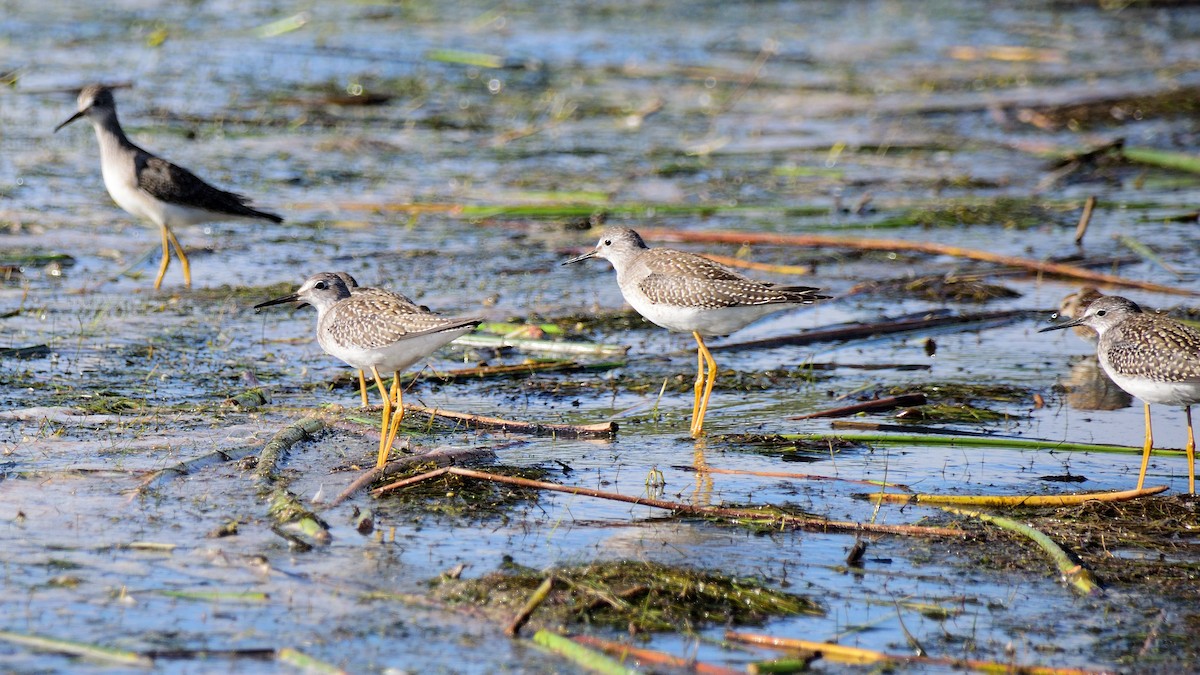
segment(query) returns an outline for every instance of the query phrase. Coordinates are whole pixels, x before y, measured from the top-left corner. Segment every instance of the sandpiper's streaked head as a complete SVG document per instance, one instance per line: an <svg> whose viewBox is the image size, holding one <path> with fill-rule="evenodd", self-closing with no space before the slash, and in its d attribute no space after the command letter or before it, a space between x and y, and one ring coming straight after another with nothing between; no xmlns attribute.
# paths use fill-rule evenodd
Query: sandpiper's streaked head
<svg viewBox="0 0 1200 675"><path fill-rule="evenodd" d="M642 251L648 248L638 233L631 229L623 228L608 228L603 230L597 244L594 249L583 254L563 262L562 265L573 264L593 257L606 259L619 269L624 263Z"/></svg>
<svg viewBox="0 0 1200 675"><path fill-rule="evenodd" d="M1042 332L1064 329L1076 326L1086 326L1095 330L1098 335L1103 336L1105 332L1133 315L1143 314L1143 310L1136 303L1123 297L1117 296L1103 296L1090 303L1083 314L1074 319L1038 330Z"/></svg>
<svg viewBox="0 0 1200 675"><path fill-rule="evenodd" d="M295 293L269 300L254 306L256 311L269 306L294 302L302 302L312 305L321 313L341 300L350 297L351 293L346 283L338 273L326 272L316 274L308 278Z"/></svg>

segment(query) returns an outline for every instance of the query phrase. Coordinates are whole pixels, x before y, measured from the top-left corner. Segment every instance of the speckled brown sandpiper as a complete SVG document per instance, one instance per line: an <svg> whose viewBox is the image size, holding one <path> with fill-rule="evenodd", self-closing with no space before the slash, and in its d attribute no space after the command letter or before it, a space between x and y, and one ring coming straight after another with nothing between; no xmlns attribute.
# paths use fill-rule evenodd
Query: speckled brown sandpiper
<svg viewBox="0 0 1200 675"><path fill-rule="evenodd" d="M1186 450L1189 474L1189 491L1195 494L1195 476L1194 465L1195 443L1190 407L1200 401L1200 331L1163 315L1146 313L1134 302L1120 296L1104 296L1092 302L1081 317L1042 329L1041 332L1083 325L1094 329L1098 333L1097 356L1102 368L1120 388L1143 401L1145 426L1143 457L1137 487L1142 489L1153 442L1150 409L1150 403L1184 406L1188 431Z"/></svg>
<svg viewBox="0 0 1200 675"><path fill-rule="evenodd" d="M457 319L443 317L415 306L403 296L385 291L353 293L338 273L319 273L308 278L295 293L258 304L255 309L291 302L302 302L312 305L318 311L317 338L322 350L356 369L370 371L384 400L377 467L385 465L404 413L399 377L400 372L445 344L470 331L482 321L475 318ZM395 376L390 395L382 380L380 370L393 372ZM392 416L393 402L398 411Z"/></svg>
<svg viewBox="0 0 1200 675"><path fill-rule="evenodd" d="M340 278L350 290L352 296L357 295L378 295L386 298L390 301L413 311L430 312L428 307L418 304L406 296L389 290L380 288L359 286L355 278L345 271L333 273ZM361 401L364 408L369 405L367 388L364 370L357 371L360 388Z"/></svg>
<svg viewBox="0 0 1200 675"><path fill-rule="evenodd" d="M594 249L562 263L568 265L595 257L609 260L616 272L618 285L626 301L642 316L653 323L674 332L690 332L698 344L698 366L690 434L699 438L717 372L716 363L702 338L730 334L769 314L830 297L818 294L818 288L798 286L781 286L753 280L699 255L666 248L648 248L638 233L630 229L610 228L603 231Z"/></svg>

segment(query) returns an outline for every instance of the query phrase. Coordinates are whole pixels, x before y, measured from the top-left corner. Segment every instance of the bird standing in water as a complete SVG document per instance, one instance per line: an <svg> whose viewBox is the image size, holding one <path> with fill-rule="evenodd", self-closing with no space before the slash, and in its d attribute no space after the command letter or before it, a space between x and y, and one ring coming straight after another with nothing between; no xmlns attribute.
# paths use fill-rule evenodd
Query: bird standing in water
<svg viewBox="0 0 1200 675"><path fill-rule="evenodd" d="M186 169L154 155L131 142L120 127L112 90L100 85L88 85L79 93L77 112L55 128L55 132L84 116L94 127L100 149L102 176L110 196L122 209L135 216L148 220L159 227L162 239L162 261L153 287L158 290L169 266L171 245L180 261L186 286L191 286L190 263L172 228L226 219L254 219L280 223L284 220L276 214L253 209L245 197L213 187Z"/></svg>
<svg viewBox="0 0 1200 675"><path fill-rule="evenodd" d="M704 341L704 337L728 335L769 314L826 299L817 288L800 286L782 286L753 280L699 255L666 248L649 248L635 230L609 227L603 231L594 249L562 263L567 266L593 257L607 259L616 271L618 285L626 301L642 316L653 323L674 332L691 332L698 346L698 363L690 435L699 438L717 373L716 363Z"/></svg>
<svg viewBox="0 0 1200 675"><path fill-rule="evenodd" d="M1118 387L1143 401L1145 430L1143 454L1137 489L1142 489L1153 443L1150 407L1151 403L1184 406L1188 429L1186 449L1189 475L1189 492L1195 494L1195 473L1194 466L1195 442L1190 407L1200 401L1200 331L1163 315L1146 313L1134 302L1119 296L1102 296L1089 304L1081 317L1039 330L1043 332L1085 325L1098 333L1097 356L1102 368Z"/></svg>
<svg viewBox="0 0 1200 675"><path fill-rule="evenodd" d="M353 294L339 273L319 273L308 278L295 293L258 304L254 309L291 302L302 302L313 306L318 311L317 338L322 350L356 369L370 371L383 398L383 411L377 468L385 465L404 413L399 377L401 371L456 338L474 329L483 320L474 318L459 319L447 318L415 307L400 296L387 292ZM395 376L390 394L383 382L380 371L392 372Z"/></svg>

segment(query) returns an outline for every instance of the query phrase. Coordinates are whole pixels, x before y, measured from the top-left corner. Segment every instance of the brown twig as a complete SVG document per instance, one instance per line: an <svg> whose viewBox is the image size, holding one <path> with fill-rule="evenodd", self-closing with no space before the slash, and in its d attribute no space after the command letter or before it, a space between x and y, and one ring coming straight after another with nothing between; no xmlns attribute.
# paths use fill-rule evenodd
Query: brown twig
<svg viewBox="0 0 1200 675"><path fill-rule="evenodd" d="M742 475L803 480L828 481L842 482L865 485L873 487L889 487L897 489L908 490L908 486L900 484L845 478L830 476L789 472L742 470L717 468L707 464L703 468L681 465L671 465L675 470L726 475Z"/></svg>
<svg viewBox="0 0 1200 675"><path fill-rule="evenodd" d="M822 342L844 341L918 330L925 330L953 325L1012 321L1035 313L1027 310L1005 310L961 315L907 318L879 322L806 331L797 334L739 342L729 342L707 346L712 351L758 349L789 345L803 345Z"/></svg>
<svg viewBox="0 0 1200 675"><path fill-rule="evenodd" d="M615 435L619 426L613 422L584 425L574 425L524 422L424 407L418 405L406 404L405 409L406 413L423 413L432 417L440 417L461 422L469 428L485 428L496 429L501 431L555 436L561 438L606 438Z"/></svg>
<svg viewBox="0 0 1200 675"><path fill-rule="evenodd" d="M570 638L580 644L603 651L618 658L623 663L635 661L635 665L644 665L661 666L704 675L739 675L743 672L697 661L678 657L658 651L635 647L626 644L604 640L596 637L579 635Z"/></svg>
<svg viewBox="0 0 1200 675"><path fill-rule="evenodd" d="M390 461L383 467L374 467L360 475L328 504L329 507L337 506L359 490L376 480L401 472L417 464L430 464L436 466L444 466L468 459L474 459L493 456L496 446L485 448L435 448L428 451L400 457ZM444 468L422 475L423 479L435 477L429 473L445 473Z"/></svg>
<svg viewBox="0 0 1200 675"><path fill-rule="evenodd" d="M1150 488L1098 493L1085 493L1069 495L951 495L874 493L866 496L871 502L945 504L953 504L992 507L1037 507L1078 505L1088 501L1119 502L1142 498L1166 491L1168 486L1156 486Z"/></svg>
<svg viewBox="0 0 1200 675"><path fill-rule="evenodd" d="M1081 245L1091 219L1096 202L1096 197L1092 195L1085 200L1084 208L1077 226L1074 241L1077 246Z"/></svg>
<svg viewBox="0 0 1200 675"><path fill-rule="evenodd" d="M936 242L846 237L828 235L717 231L683 231L652 228L641 231L646 239L715 243L760 244L805 247L849 248L863 250L908 251L964 258L1023 268L1035 273L1054 275L1111 285L1179 295L1200 295L1200 291L1156 284L1093 271L1070 265L1005 255L983 250L969 249Z"/></svg>
<svg viewBox="0 0 1200 675"><path fill-rule="evenodd" d="M493 474L457 467L447 467L446 472L466 477L538 489L555 491L623 502L663 509L674 513L716 518L735 521L769 522L775 525L820 532L841 531L940 537L963 537L972 536L969 532L960 529L920 526L896 525L883 525L776 514L752 509L741 509L710 507L643 497L637 497L576 486L570 486L516 477ZM371 492L377 496L396 488L390 483ZM418 481L407 479L407 486ZM429 473L416 478L430 478Z"/></svg>
<svg viewBox="0 0 1200 675"><path fill-rule="evenodd" d="M599 363L582 363L567 359L486 366L441 372L431 371L427 377L442 382L451 382L489 378L518 377L531 375L536 372L549 373L567 373L583 371L600 371L613 369L626 365L622 361ZM413 373L402 377L402 382L406 387L417 379L422 373Z"/></svg>
<svg viewBox="0 0 1200 675"><path fill-rule="evenodd" d="M798 420L833 417L844 417L863 412L879 412L891 410L898 407L925 405L927 401L924 393L911 393L894 396L880 398L807 414L787 417L788 420Z"/></svg>
<svg viewBox="0 0 1200 675"><path fill-rule="evenodd" d="M906 424L892 424L879 422L855 420L831 420L830 425L832 429L864 430L869 431L882 431L912 434L927 434L957 436L990 437L996 437L995 433L967 431L922 425Z"/></svg>
<svg viewBox="0 0 1200 675"><path fill-rule="evenodd" d="M881 664L885 663L902 664L921 664L942 665L985 672L1019 673L1023 675L1094 675L1102 671L1034 666L1016 666L1012 664L978 660L892 654L854 647L806 640L732 631L726 631L725 640L787 650L813 651L830 660L856 664Z"/></svg>

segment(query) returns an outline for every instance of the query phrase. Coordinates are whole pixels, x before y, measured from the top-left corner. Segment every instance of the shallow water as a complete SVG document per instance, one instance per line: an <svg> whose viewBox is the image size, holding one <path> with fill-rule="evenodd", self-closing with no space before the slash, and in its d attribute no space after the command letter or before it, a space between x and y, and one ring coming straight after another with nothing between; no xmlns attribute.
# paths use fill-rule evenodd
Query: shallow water
<svg viewBox="0 0 1200 675"><path fill-rule="evenodd" d="M560 671L569 667L478 617L367 597L371 591L423 593L427 580L462 562L471 577L492 571L506 554L531 567L623 557L693 565L764 578L821 600L827 616L770 621L762 631L906 653L906 630L933 655L1106 669L1128 664L1161 609L1169 616L1163 634L1184 632L1191 609L1119 584L1103 599L1079 600L1044 566L994 569L979 563L980 545L883 537L871 540L863 576L840 571L852 536L789 532L765 535L700 521L662 520L662 511L554 494L483 521L427 515L363 495L325 513L333 543L304 553L275 535L249 472L232 462L207 467L131 498L143 473L218 449L250 452L316 406L358 404L352 389L326 385L345 369L312 342L312 310L253 313L250 307L317 271L346 269L366 285L389 285L446 314L528 320L623 306L612 270L601 261L561 269L557 264L594 240L564 215L572 204L609 212L608 223L641 228L809 232L933 241L1037 259L1074 253L1074 225L1086 196L1100 199L1083 248L1091 259L1134 257L1116 274L1197 291L1195 222L1174 222L1200 201L1195 175L1130 165L1089 167L1058 178L1043 150L1083 150L1123 136L1128 146L1197 154L1195 117L1137 114L1076 127L1023 122L1044 106L1200 85L1200 11L1181 9L889 2L487 5L323 3L303 11L288 3L205 2L166 6L134 0L120 4L7 2L0 16L0 71L15 70L17 85L0 92L0 255L69 253L74 265L28 264L0 286L0 348L48 345L48 355L0 362L4 629L137 650L295 648L353 671L399 668L455 672ZM547 467L556 481L640 495L652 466L666 474L665 498L704 504L785 504L834 518L906 524L941 512L870 506L861 485L721 475L697 483L685 430L694 357L692 340L647 326L633 331L597 329L582 337L631 346L627 367L598 374L416 386L408 401L542 423L618 420L622 430L613 442L528 438L496 450L498 463ZM709 434L828 432L829 421L784 419L896 384L999 382L1041 393L1047 404L984 402L1009 420L950 428L1046 439L1141 445L1141 406L1103 412L1074 410L1054 387L1091 348L1070 334L1037 335L1034 319L981 330L946 330L802 347L717 352L722 375L705 424ZM784 458L716 439L700 448L712 467L781 470L904 483L921 492L1021 494L1132 488L1139 456L894 445ZM133 83L115 93L125 130L139 143L288 218L282 226L221 222L177 231L193 262L191 292L174 264L160 293L150 290L158 256L156 235L114 206L103 191L94 136L83 122L50 134L75 108L70 88L93 81ZM985 269L957 258L756 246L748 254L758 262L815 264L812 278L754 276L818 285L843 298L763 320L729 340L784 335L819 326L934 310L1052 310L1078 283L1013 275L993 278L1022 296L978 305L849 290L861 281ZM335 430L295 446L285 465L300 497L337 493L375 453L370 438ZM771 653L721 649L719 626L651 638L648 647L737 667ZM928 365L925 371L837 369L751 391L722 388L740 373L824 363ZM900 215L1008 198L1014 207L955 226L885 226ZM101 670L106 667L0 643L0 666L12 671ZM275 661L160 659L161 671L277 671ZM430 360L437 369L539 356L453 347ZM1181 448L1185 439L1183 411L1154 408L1156 447ZM492 446L507 439L497 435L412 429L415 443ZM272 390L272 403L252 413L218 405L256 381ZM1147 482L1186 490L1185 461L1154 457ZM433 49L498 55L510 68L437 61ZM1025 47L1024 60L964 59L965 47ZM956 607L957 617L935 620L895 605L909 599ZM325 99L359 91L393 96L385 105L347 107ZM1149 308L1195 304L1193 298L1124 290ZM351 507L372 507L381 537L354 531ZM1127 233L1180 271L1135 256L1114 237ZM121 411L77 411L107 397L129 400ZM205 538L227 520L240 521L236 537ZM171 596L171 591L226 593L213 601ZM1087 477L1069 488L1039 478L1067 474ZM1184 539L1180 559L1195 564L1195 541ZM734 256L735 246L679 246ZM137 541L174 545L167 551L130 547ZM303 26L269 37L289 17Z"/></svg>

